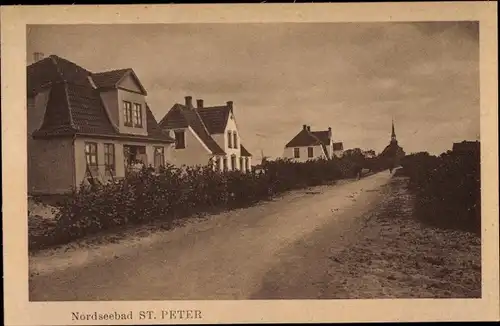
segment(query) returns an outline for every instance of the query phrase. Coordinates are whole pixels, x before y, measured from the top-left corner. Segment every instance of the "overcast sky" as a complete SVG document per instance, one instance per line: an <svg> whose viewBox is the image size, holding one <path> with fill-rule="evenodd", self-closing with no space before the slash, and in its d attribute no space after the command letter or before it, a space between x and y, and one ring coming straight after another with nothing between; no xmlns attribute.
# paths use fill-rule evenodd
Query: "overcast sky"
<svg viewBox="0 0 500 326"><path fill-rule="evenodd" d="M177 102L183 102L186 95L205 99L205 105L222 104L229 100L234 101L235 113L243 144L259 159L263 149L265 156L280 156L286 143L307 123L314 130L323 130L331 126L335 141L342 141L345 149L359 147L380 152L389 143L391 118L395 119L397 138L406 152L427 151L438 154L451 148L453 141L479 139L479 44L477 23L356 23L200 24L130 25L80 25L36 26L28 28L27 51L29 62L33 52L59 55L93 72L132 67L148 92L148 101L158 121Z"/></svg>

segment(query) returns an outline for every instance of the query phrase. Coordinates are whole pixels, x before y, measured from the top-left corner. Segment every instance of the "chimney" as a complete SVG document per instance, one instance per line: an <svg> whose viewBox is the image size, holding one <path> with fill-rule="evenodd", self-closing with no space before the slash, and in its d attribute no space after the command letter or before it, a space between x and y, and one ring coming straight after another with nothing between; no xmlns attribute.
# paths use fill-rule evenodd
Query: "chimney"
<svg viewBox="0 0 500 326"><path fill-rule="evenodd" d="M311 130L310 126L307 126L307 131L310 132Z"/></svg>
<svg viewBox="0 0 500 326"><path fill-rule="evenodd" d="M332 136L332 128L330 127L328 127L328 135L330 139Z"/></svg>
<svg viewBox="0 0 500 326"><path fill-rule="evenodd" d="M303 130L306 130L307 129L307 125L304 124L303 126Z"/></svg>
<svg viewBox="0 0 500 326"><path fill-rule="evenodd" d="M190 96L185 96L185 106L189 108L190 108L194 107L192 105L192 97Z"/></svg>
<svg viewBox="0 0 500 326"><path fill-rule="evenodd" d="M204 103L203 99L198 99L197 102L197 108L203 108L203 103Z"/></svg>
<svg viewBox="0 0 500 326"><path fill-rule="evenodd" d="M233 109L233 101L227 101L226 103L228 108L232 111Z"/></svg>
<svg viewBox="0 0 500 326"><path fill-rule="evenodd" d="M34 62L37 62L43 59L44 58L44 54L40 52L34 52L33 56Z"/></svg>

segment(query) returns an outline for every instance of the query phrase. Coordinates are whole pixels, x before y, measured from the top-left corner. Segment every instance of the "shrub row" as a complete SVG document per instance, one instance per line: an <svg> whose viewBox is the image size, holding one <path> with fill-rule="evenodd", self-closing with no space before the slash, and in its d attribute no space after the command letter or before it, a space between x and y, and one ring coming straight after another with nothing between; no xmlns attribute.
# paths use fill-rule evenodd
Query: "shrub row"
<svg viewBox="0 0 500 326"><path fill-rule="evenodd" d="M83 184L69 196L61 206L56 219L54 228L44 237L30 237L30 249L38 249L44 246L66 243L89 234L123 225L138 224L160 219L168 222L194 214L211 211L215 209L229 209L251 205L259 201L269 199L276 195L290 190L329 183L340 178L353 177L356 171L356 165L348 160L339 159L333 160L318 160L299 163L279 159L275 161L268 161L263 164L263 173L242 173L238 171L219 172L207 167L176 167L172 165L167 166L156 174L146 169L129 175L124 179L113 183L89 186Z"/></svg>
<svg viewBox="0 0 500 326"><path fill-rule="evenodd" d="M479 233L481 226L481 203L480 180L480 158L479 153L472 153L466 155L447 152L438 157L423 153L408 155L402 160L403 172L410 177L410 188L416 193L416 215L425 221L444 228L460 229Z"/></svg>

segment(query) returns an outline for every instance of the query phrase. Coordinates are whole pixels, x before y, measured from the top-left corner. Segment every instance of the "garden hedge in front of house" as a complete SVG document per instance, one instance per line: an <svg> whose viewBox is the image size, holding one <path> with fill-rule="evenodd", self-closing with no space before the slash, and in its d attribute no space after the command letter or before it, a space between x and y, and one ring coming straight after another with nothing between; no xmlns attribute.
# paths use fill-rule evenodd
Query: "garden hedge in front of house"
<svg viewBox="0 0 500 326"><path fill-rule="evenodd" d="M88 235L126 225L142 224L157 220L169 222L188 217L194 214L249 206L263 200L269 200L274 196L291 190L326 184L342 178L354 177L356 168L354 163L346 159L318 160L297 163L287 160L280 159L273 161L268 161L263 164L264 173L232 171L218 172L207 166L183 167L167 166L157 173L152 173L146 169L130 175L124 179L113 183L91 186L83 185L69 196L61 206L55 221L55 225L42 236L30 236L30 250L37 250L49 246L63 244Z"/></svg>

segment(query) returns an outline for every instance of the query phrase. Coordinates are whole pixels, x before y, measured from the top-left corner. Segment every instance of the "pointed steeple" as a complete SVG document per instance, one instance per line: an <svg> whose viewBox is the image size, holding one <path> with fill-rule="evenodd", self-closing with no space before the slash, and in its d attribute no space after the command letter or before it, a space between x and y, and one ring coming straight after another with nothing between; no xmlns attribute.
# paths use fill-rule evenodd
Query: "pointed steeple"
<svg viewBox="0 0 500 326"><path fill-rule="evenodd" d="M395 142L396 141L396 137L394 123L394 119L392 119L392 129L391 138L391 142Z"/></svg>
<svg viewBox="0 0 500 326"><path fill-rule="evenodd" d="M390 144L397 144L396 134L395 131L394 120L392 117L392 128Z"/></svg>

